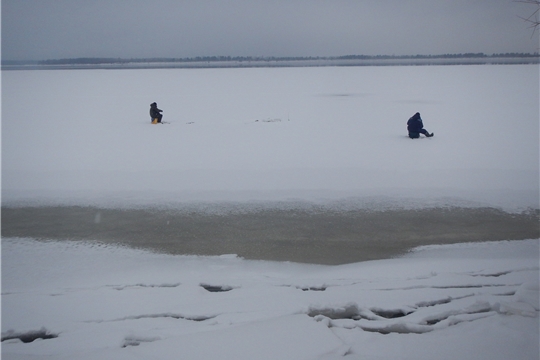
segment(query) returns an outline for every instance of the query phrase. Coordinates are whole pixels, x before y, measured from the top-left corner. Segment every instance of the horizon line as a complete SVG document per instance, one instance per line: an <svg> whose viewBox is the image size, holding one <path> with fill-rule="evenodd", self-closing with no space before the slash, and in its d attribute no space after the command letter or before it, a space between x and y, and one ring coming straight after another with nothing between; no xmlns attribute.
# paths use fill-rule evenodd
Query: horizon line
<svg viewBox="0 0 540 360"><path fill-rule="evenodd" d="M73 57L36 60L22 59L24 60L9 60L1 59L1 64L38 64L65 63L87 61L103 63L104 62L145 62L149 61L166 62L183 62L206 61L267 61L271 60L275 61L314 60L378 59L399 59L460 58L503 57L540 57L539 52L530 53L518 52L495 53L489 54L468 52L466 53L424 54L408 55L386 55L382 54L376 55L371 55L355 54L331 56L242 56L220 55L199 56L187 57L127 57Z"/></svg>

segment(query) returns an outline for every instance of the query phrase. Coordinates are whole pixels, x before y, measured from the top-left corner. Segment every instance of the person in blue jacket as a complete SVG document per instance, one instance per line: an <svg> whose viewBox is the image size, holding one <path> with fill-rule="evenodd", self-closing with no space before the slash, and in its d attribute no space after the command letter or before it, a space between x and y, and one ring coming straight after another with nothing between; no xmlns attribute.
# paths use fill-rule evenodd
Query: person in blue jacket
<svg viewBox="0 0 540 360"><path fill-rule="evenodd" d="M417 112L408 120L407 124L408 136L412 139L419 138L421 133L427 137L431 137L434 136L434 132L430 134L427 130L423 128L423 123L419 112Z"/></svg>

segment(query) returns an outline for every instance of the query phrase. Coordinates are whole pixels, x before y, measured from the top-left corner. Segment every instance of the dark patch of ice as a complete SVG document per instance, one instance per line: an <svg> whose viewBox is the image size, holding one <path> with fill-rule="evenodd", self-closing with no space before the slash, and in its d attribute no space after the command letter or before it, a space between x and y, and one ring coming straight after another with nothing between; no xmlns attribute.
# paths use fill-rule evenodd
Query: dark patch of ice
<svg viewBox="0 0 540 360"><path fill-rule="evenodd" d="M371 308L373 309L369 309L376 315L382 317L386 319L392 319L404 317L413 312L412 310L408 312L401 309L389 309Z"/></svg>
<svg viewBox="0 0 540 360"><path fill-rule="evenodd" d="M84 206L2 207L2 237L87 241L96 244L122 245L172 254L213 256L225 254L235 254L246 259L288 261L322 264L342 264L400 256L419 246L513 239L533 239L539 236L537 214L511 214L492 208L473 208L461 207L434 208L424 203L404 208L399 206L404 201L363 198L329 202L310 202L306 201L187 203L169 207L116 208L101 208ZM94 222L97 211L101 214L99 223Z"/></svg>
<svg viewBox="0 0 540 360"><path fill-rule="evenodd" d="M310 287L298 287L298 289L301 289L303 291L324 291L328 288L325 286L314 286Z"/></svg>
<svg viewBox="0 0 540 360"><path fill-rule="evenodd" d="M210 292L226 292L234 289L232 288L234 287L223 285L214 285L204 284L200 284L201 287Z"/></svg>
<svg viewBox="0 0 540 360"><path fill-rule="evenodd" d="M39 330L28 331L26 332L17 332L13 330L9 330L1 335L1 342L8 340L15 339L20 339L24 343L30 343L37 339L45 339L43 340L57 338L58 334L52 333L44 327Z"/></svg>

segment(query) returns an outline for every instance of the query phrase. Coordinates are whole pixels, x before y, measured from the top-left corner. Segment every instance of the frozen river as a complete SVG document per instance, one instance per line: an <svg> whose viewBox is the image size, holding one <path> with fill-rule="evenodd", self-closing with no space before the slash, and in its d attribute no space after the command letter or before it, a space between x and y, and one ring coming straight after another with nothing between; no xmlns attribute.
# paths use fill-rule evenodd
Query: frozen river
<svg viewBox="0 0 540 360"><path fill-rule="evenodd" d="M539 144L538 65L465 65L461 66L204 69L77 70L3 71L2 146L2 235L44 239L71 239L115 242L177 254L206 254L237 253L249 258L337 263L383 258L396 255L421 244L538 238ZM434 138L407 139L405 124L409 116L420 111L427 129L435 134ZM154 100L163 111L167 125L151 125L147 109Z"/></svg>

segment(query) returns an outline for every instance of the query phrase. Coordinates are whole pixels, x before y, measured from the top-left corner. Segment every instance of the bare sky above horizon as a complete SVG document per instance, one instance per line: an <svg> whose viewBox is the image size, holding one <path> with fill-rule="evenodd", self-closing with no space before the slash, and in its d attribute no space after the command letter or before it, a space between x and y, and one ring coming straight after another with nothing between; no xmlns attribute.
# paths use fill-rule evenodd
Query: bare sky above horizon
<svg viewBox="0 0 540 360"><path fill-rule="evenodd" d="M536 10L535 6L509 0L253 0L1 0L2 60L37 60L86 57L141 58L158 57L235 56L335 56L356 54L371 55L403 55L483 52L487 54L515 52L537 52L540 47L538 36L521 17L528 17Z"/></svg>

